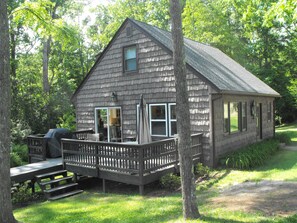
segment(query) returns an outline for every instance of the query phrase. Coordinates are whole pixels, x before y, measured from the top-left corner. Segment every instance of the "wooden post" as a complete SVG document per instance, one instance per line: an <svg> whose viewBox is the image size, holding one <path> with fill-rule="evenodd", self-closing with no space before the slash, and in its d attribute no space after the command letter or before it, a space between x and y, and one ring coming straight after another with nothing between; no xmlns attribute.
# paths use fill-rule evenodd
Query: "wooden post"
<svg viewBox="0 0 297 223"><path fill-rule="evenodd" d="M31 187L32 193L35 193L35 179L32 179L30 185L31 183Z"/></svg>
<svg viewBox="0 0 297 223"><path fill-rule="evenodd" d="M144 193L144 184L143 180L144 166L144 154L143 149L146 147L141 147L143 146L137 148L139 148L139 191L140 195L143 195Z"/></svg>
<svg viewBox="0 0 297 223"><path fill-rule="evenodd" d="M45 138L43 139L42 140L42 160L46 160L46 153L47 143L47 139Z"/></svg>

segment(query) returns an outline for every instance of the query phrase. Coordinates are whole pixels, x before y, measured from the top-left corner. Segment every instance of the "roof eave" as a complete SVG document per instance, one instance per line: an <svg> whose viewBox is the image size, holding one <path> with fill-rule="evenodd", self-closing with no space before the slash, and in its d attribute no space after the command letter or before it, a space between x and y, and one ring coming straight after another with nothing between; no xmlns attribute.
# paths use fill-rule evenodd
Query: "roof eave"
<svg viewBox="0 0 297 223"><path fill-rule="evenodd" d="M216 93L212 93L210 94L217 95L215 94L230 95L239 95L254 96L271 97L278 98L282 97L281 95L277 93L278 94L268 93L251 92L236 91L222 90L217 93L215 92Z"/></svg>

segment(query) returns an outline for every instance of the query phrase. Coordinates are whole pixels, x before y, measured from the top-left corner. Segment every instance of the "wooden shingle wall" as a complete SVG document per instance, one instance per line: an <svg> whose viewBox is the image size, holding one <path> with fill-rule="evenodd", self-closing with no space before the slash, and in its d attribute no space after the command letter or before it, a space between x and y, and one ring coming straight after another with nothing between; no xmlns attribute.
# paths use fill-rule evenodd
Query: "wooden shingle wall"
<svg viewBox="0 0 297 223"><path fill-rule="evenodd" d="M267 117L268 102L273 103L274 98L268 97L241 96L240 96L223 96L219 99L215 101L214 106L214 114L215 148L215 154L216 160L224 154L235 150L249 144L254 143L261 140L257 134L256 117L251 116L250 106L252 101L255 101L255 103L262 103L262 138L264 139L273 137L274 133L274 123L273 118L270 122ZM223 105L224 102L247 102L247 130L228 134L229 133L224 133Z"/></svg>
<svg viewBox="0 0 297 223"><path fill-rule="evenodd" d="M96 107L108 107L117 106L122 108L122 130L123 138L130 136L136 136L136 106L142 93L147 103L166 103L175 102L175 92L172 56L148 37L133 27L132 36L126 37L126 27L124 27L104 55L101 60L96 66L93 72L77 94L75 104L76 108L77 128L82 129L95 128L95 116L94 111ZM188 70L187 75L189 90L189 96L192 133L204 132L203 138L204 146L203 151L205 155L204 159L208 161L210 152L209 149L209 87L202 81L197 78L192 72ZM138 62L138 71L134 73L123 73L122 62L122 51L124 46L127 46L137 44ZM118 102L112 102L111 97L111 92L116 92L118 96ZM126 26L130 26L129 22Z"/></svg>

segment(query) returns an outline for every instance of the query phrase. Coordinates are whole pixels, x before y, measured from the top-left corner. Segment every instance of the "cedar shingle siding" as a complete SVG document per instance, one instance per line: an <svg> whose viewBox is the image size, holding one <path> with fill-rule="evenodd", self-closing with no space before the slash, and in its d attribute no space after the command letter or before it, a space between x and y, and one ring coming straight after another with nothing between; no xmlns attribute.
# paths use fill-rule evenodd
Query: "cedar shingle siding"
<svg viewBox="0 0 297 223"><path fill-rule="evenodd" d="M126 20L111 42L105 50L84 81L75 93L73 99L76 107L77 129L95 128L95 107L110 107L114 106L121 107L122 115L122 139L131 136L136 136L136 107L142 93L148 104L153 103L175 103L175 90L172 54L165 44L159 41L153 34L159 32L169 38L166 31L159 30L155 27L151 28L148 24L141 28L137 26L138 22L131 20ZM228 94L225 88L221 89L214 83L209 82L209 80L193 67L198 61L191 61L193 65L187 66L187 75L189 94L191 129L192 133L203 132L203 159L206 164L213 165L221 155L229 151L259 140L256 131L256 119L251 118L250 104L253 100L258 103L262 103L262 120L263 138L273 137L274 132L273 121L267 122L267 103L272 102L278 94L250 73L245 74L249 77L244 81L253 80L257 84L249 83L252 90L246 93L244 91L237 95L233 92L237 91L237 85L233 91L231 84ZM223 101L242 102L247 102L247 131L227 134L223 130ZM123 46L137 45L137 72L123 73ZM208 46L196 45L194 41L187 40L188 47L200 47L203 52L214 49ZM236 71L245 70L236 64L232 74L232 81ZM117 103L111 100L112 91L118 95ZM222 53L215 49L213 57L218 59ZM223 61L235 62L225 56ZM154 33L148 34L149 29L153 29ZM127 27L131 29L127 37ZM217 67L219 60L214 60ZM232 65L227 69L232 71ZM241 74L239 79L245 76ZM267 95L261 96L267 91ZM143 27L148 30L143 31Z"/></svg>

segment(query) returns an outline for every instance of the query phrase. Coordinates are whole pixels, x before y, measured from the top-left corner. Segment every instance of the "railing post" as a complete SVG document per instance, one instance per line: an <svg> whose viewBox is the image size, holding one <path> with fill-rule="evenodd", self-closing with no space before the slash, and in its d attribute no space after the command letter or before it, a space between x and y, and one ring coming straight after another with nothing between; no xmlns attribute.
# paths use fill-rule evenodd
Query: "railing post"
<svg viewBox="0 0 297 223"><path fill-rule="evenodd" d="M64 143L62 139L61 142L61 152L62 158L63 168L65 171L66 167L64 157Z"/></svg>
<svg viewBox="0 0 297 223"><path fill-rule="evenodd" d="M175 154L175 167L176 171L180 172L179 171L178 167L179 159L178 144L178 139L179 138L175 137L175 142L174 140L175 147L175 151L176 149Z"/></svg>
<svg viewBox="0 0 297 223"><path fill-rule="evenodd" d="M139 146L141 147L138 147L139 151L139 191L140 195L143 195L144 193L144 184L143 180L144 166L144 150L143 152L144 147L143 146Z"/></svg>
<svg viewBox="0 0 297 223"><path fill-rule="evenodd" d="M47 144L47 140L48 139L44 138L42 140L42 160L46 160L46 152Z"/></svg>
<svg viewBox="0 0 297 223"><path fill-rule="evenodd" d="M95 158L97 173L97 177L100 177L99 172L100 174L99 169L99 156L98 158L99 154L99 148L98 147L100 146L96 145L95 154L96 157ZM104 185L105 187L105 183L104 181Z"/></svg>

